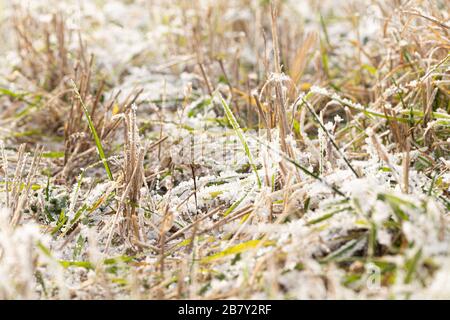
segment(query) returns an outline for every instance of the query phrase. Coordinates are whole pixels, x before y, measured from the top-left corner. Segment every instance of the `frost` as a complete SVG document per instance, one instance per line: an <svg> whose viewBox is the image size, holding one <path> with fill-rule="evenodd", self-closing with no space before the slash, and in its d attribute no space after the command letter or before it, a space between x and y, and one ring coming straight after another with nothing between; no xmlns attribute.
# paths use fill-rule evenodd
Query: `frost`
<svg viewBox="0 0 450 320"><path fill-rule="evenodd" d="M433 10L417 0L402 4L355 2L350 10L329 0L320 1L320 11L327 29L326 50L320 50L323 27L315 15L319 4L312 1L281 0L277 23L281 66L274 66L274 40L264 7L257 1L230 1L219 5L213 1L185 2L150 1L27 0L4 4L0 13L0 88L1 116L0 137L6 147L0 158L0 204L0 231L0 298L53 299L206 298L313 299L450 297L448 256L450 239L448 203L450 188L447 97L442 90L448 83L448 65L439 41L446 38L436 21L448 21L447 11L434 18ZM106 177L94 140L67 87L71 80L79 85L115 177L112 182ZM37 145L43 146L43 157L25 198L32 154L18 155L19 142L27 142L28 153ZM249 146L244 149L218 98L221 94L227 100ZM62 33L55 32L55 18L60 12L64 18L64 53L59 52ZM320 115L322 127L301 103L305 98ZM412 8L425 17L404 25ZM123 130L129 116L136 119L136 129ZM84 78L91 53L94 57L88 83ZM406 160L405 139L410 139L409 164ZM407 273L415 256L417 260L411 276ZM20 215L20 224L10 223L13 215ZM19 28L28 39L16 40ZM255 169L249 163L247 152L252 153ZM100 84L104 79L104 91L98 96ZM383 12L391 13L387 25ZM60 69L67 58L67 70ZM254 170L262 183L258 187ZM431 113L424 116L430 102Z"/></svg>

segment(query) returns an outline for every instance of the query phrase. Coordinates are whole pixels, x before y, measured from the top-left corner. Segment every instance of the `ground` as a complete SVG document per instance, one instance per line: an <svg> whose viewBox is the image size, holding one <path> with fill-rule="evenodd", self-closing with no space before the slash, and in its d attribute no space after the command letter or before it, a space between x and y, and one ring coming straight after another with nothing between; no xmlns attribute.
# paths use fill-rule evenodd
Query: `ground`
<svg viewBox="0 0 450 320"><path fill-rule="evenodd" d="M0 1L0 289L1 299L384 299L450 298L450 134L450 13L447 1L380 1L152 0L94 0L28 1Z"/></svg>

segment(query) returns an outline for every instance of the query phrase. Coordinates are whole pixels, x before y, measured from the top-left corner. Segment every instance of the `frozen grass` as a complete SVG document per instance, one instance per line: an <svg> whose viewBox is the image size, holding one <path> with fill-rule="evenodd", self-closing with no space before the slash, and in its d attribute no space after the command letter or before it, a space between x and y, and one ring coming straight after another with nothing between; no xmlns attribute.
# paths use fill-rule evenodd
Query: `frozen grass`
<svg viewBox="0 0 450 320"><path fill-rule="evenodd" d="M247 299L450 298L450 194L449 10L445 1L296 1L223 0L209 1L54 1L0 2L0 147L0 299L119 299L242 298Z"/></svg>

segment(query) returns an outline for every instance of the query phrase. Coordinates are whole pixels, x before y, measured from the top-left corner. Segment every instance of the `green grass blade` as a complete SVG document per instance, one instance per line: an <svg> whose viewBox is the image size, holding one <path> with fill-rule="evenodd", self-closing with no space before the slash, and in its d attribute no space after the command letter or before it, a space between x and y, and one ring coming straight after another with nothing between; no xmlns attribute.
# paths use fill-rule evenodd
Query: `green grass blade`
<svg viewBox="0 0 450 320"><path fill-rule="evenodd" d="M84 103L81 97L76 85L74 81L72 79L72 83L74 91L80 101L80 103L83 109L85 115L87 119L89 128L93 136L99 156L104 166L109 179L114 182L114 179L106 158L101 142L93 123L87 108Z"/></svg>
<svg viewBox="0 0 450 320"><path fill-rule="evenodd" d="M256 248L260 243L263 240L248 240L250 241L243 242L219 252L205 257L201 259L201 263L206 263L214 261L223 258L227 256L244 252L248 250ZM266 241L262 243L265 246L270 246L274 244L272 241Z"/></svg>
<svg viewBox="0 0 450 320"><path fill-rule="evenodd" d="M255 174L257 179L258 187L261 188L261 181L257 171L256 165L254 163L253 158L251 153L247 142L242 131L231 110L227 103L223 98L220 94L218 95L220 99L226 115L228 120L231 124L243 147L246 155L249 161L251 167Z"/></svg>

